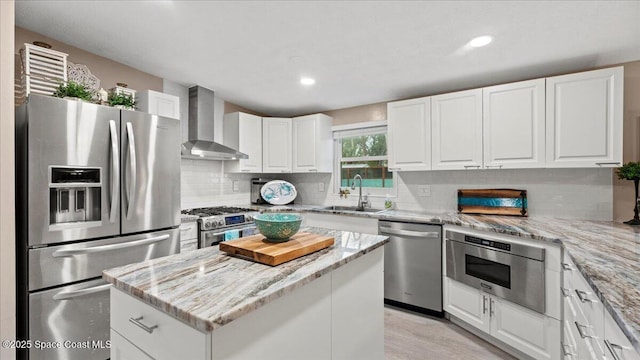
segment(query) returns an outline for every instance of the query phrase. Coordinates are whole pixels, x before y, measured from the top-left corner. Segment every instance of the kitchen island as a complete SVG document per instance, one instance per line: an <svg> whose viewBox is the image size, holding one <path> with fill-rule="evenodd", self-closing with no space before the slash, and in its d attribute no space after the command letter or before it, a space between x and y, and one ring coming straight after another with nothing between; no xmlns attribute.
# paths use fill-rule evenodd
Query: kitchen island
<svg viewBox="0 0 640 360"><path fill-rule="evenodd" d="M335 238L335 244L331 247L274 267L223 254L213 247L107 270L102 275L111 285L111 323L112 359L136 358L153 359L245 359L249 358L272 359L350 359L357 358L384 359L383 280L383 246L388 240L386 236L313 228L304 228L299 231L330 235Z"/></svg>

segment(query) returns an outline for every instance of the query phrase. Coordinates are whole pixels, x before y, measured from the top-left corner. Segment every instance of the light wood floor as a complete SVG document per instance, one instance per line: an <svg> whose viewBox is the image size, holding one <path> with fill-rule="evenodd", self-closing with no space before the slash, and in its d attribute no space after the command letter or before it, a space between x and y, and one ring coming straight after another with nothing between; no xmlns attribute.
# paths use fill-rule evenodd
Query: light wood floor
<svg viewBox="0 0 640 360"><path fill-rule="evenodd" d="M515 358L445 319L440 319L414 313L385 306L385 356L387 360L408 360L449 359L462 360L515 359Z"/></svg>

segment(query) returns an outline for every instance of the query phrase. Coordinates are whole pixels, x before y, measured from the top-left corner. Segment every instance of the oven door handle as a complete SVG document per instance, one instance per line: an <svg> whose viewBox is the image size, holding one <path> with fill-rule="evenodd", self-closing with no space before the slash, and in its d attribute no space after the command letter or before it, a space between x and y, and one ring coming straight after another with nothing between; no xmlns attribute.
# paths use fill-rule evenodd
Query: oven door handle
<svg viewBox="0 0 640 360"><path fill-rule="evenodd" d="M227 232L232 231L242 231L256 228L255 224L254 226L249 226L241 228L233 228L225 230L221 232L211 234L211 236L218 236L223 235Z"/></svg>
<svg viewBox="0 0 640 360"><path fill-rule="evenodd" d="M417 231L405 230L395 229L387 227L380 227L379 232L384 235L393 235L413 237L429 238L440 239L440 232L429 232Z"/></svg>
<svg viewBox="0 0 640 360"><path fill-rule="evenodd" d="M68 257L76 255L82 255L102 252L107 251L115 250L137 246L147 245L165 240L171 236L167 234L162 235L150 238L127 242L106 245L102 245L78 249L59 250L54 252L51 256L56 258L61 257Z"/></svg>
<svg viewBox="0 0 640 360"><path fill-rule="evenodd" d="M66 300L82 296L96 293L108 290L111 286L111 284L105 284L83 289L79 290L67 291L63 291L58 293L53 296L53 300Z"/></svg>

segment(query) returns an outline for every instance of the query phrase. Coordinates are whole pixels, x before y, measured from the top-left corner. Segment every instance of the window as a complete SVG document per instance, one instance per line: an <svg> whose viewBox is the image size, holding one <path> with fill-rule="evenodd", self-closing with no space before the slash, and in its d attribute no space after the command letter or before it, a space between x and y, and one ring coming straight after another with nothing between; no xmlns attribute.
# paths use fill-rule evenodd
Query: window
<svg viewBox="0 0 640 360"><path fill-rule="evenodd" d="M363 178L362 187L369 190L394 188L393 173L388 170L387 166L388 162L386 136L386 126L377 122L370 125L365 123L359 128L354 128L352 124L349 129L338 130L343 127L334 127L334 137L336 144L336 168L335 172L338 186L335 191L340 187L344 188L352 185L354 177L358 174ZM385 194L383 190L380 194Z"/></svg>

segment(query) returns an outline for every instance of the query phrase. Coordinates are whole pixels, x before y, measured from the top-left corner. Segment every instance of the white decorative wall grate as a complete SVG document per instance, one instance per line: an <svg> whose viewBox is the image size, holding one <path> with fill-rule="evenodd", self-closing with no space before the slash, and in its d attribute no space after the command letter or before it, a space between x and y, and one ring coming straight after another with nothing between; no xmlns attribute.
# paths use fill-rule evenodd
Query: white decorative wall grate
<svg viewBox="0 0 640 360"><path fill-rule="evenodd" d="M67 60L68 54L26 43L20 51L22 66L22 95L25 97L32 93L51 95L61 83L67 83Z"/></svg>

